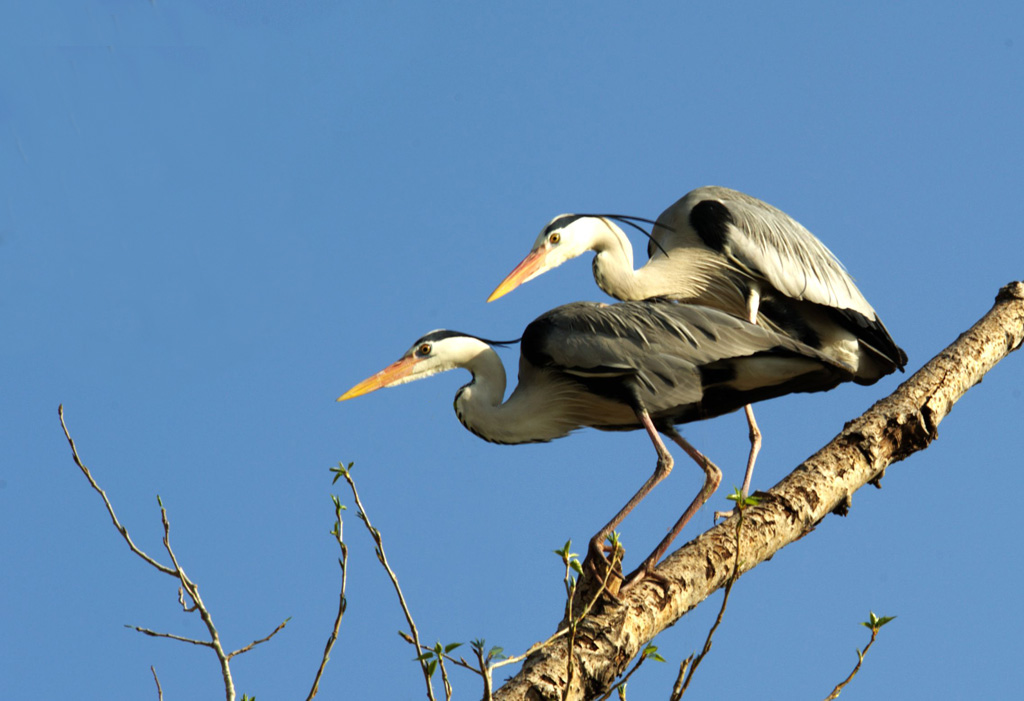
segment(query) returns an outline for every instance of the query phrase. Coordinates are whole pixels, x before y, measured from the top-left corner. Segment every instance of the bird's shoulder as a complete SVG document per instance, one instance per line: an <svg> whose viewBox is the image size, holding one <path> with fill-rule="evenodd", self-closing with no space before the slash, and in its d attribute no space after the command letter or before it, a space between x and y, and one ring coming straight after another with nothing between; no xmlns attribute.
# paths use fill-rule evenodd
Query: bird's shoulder
<svg viewBox="0 0 1024 701"><path fill-rule="evenodd" d="M853 309L873 319L874 312L843 265L829 248L800 223L778 208L745 193L717 186L707 186L691 191L663 213L659 220L665 223L662 244L670 248L697 243L727 259L733 267L756 279L763 279L787 296L833 307Z"/></svg>

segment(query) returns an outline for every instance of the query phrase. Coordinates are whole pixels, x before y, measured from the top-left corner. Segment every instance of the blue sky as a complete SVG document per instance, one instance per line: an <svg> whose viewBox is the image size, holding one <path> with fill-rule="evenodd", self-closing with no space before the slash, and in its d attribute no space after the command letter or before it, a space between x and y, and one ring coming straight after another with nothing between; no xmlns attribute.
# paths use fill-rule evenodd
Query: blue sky
<svg viewBox="0 0 1024 701"><path fill-rule="evenodd" d="M645 435L583 431L549 445L495 446L464 431L450 409L462 372L336 404L338 394L395 359L425 331L446 326L493 338L514 337L543 310L578 299L604 300L583 260L570 263L490 305L483 302L554 214L607 210L652 218L691 188L711 183L741 189L787 211L819 236L845 263L917 369L986 311L1000 285L1023 277L1024 9L1019 3L559 3L183 3L137 2L9 3L0 12L0 412L0 586L7 604L0 631L4 698L156 698L149 665L155 665L167 698L216 698L222 693L218 667L208 651L132 633L123 624L200 636L201 622L177 609L174 582L131 556L71 460L56 417L60 402L80 451L140 546L161 558L158 493L169 511L176 552L201 589L228 647L237 648L293 617L278 638L233 662L238 691L262 698L305 698L330 628L339 586L330 498L330 465L354 460L356 479L426 641L482 639L516 653L552 633L562 611L560 562L551 552L570 538L581 546L650 473L655 458ZM828 517L815 532L739 580L713 650L689 691L694 698L822 698L854 665L868 611L895 616L843 698L1004 698L1016 693L1023 617L1013 494L1021 489L1020 429L1024 359L1012 355L959 403L928 450L890 469L881 489L856 493L849 518ZM322 687L323 698L422 698L422 681L411 650L394 632L406 626L366 534L349 511L349 609ZM765 441L754 483L767 489L902 379L890 376L875 385L776 400L757 407ZM645 555L697 490L701 476L685 460L621 528L629 559ZM724 487L683 534L703 531L741 476L747 441L741 413L683 428L687 438L725 469ZM631 699L667 697L679 661L700 647L717 609L718 595L656 640L668 664L650 664L629 684ZM476 698L477 679L455 672L457 695Z"/></svg>

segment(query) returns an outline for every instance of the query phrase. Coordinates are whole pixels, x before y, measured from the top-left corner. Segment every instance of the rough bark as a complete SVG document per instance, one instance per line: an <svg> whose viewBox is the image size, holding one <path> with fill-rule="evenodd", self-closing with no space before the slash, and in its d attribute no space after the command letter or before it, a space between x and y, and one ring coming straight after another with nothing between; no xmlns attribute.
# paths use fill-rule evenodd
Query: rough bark
<svg viewBox="0 0 1024 701"><path fill-rule="evenodd" d="M776 551L808 534L830 512L845 514L854 491L869 483L878 484L889 465L927 447L936 436L938 426L962 395L1010 352L1020 347L1024 338L1024 282L1014 282L999 290L994 307L977 323L888 396L846 426L839 435L761 497L761 504L747 509L739 547L742 553L741 574L773 556ZM493 694L496 700L591 699L603 694L631 661L653 638L726 583L732 572L736 545L735 517L715 526L666 558L656 571L664 581L646 580L626 592L619 602L606 597L580 625L572 655L572 673L567 675L567 645L550 645L527 658L521 671Z"/></svg>

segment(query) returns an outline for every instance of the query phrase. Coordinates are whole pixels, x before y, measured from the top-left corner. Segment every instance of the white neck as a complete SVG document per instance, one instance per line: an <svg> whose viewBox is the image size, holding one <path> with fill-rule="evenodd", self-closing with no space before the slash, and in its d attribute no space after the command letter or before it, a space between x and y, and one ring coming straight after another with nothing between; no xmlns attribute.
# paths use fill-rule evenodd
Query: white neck
<svg viewBox="0 0 1024 701"><path fill-rule="evenodd" d="M534 368L520 368L520 384L506 402L502 402L506 384L505 369L496 352L488 346L469 360L457 364L473 373L473 381L461 388L456 396L454 407L460 422L469 430L485 440L496 443L513 444L549 441L564 436L581 425L564 408L573 406L573 393L568 382L524 383L524 373L529 374ZM544 390L539 392L529 389L544 383Z"/></svg>
<svg viewBox="0 0 1024 701"><path fill-rule="evenodd" d="M710 274L713 254L684 240L676 241L667 254L656 252L649 262L637 270L633 270L633 253L631 243L620 228L606 219L586 218L579 221L588 223L591 248L597 253L592 264L596 283L608 294L620 300L642 300L650 297L659 296L678 300L707 302L708 290L714 286L714 276Z"/></svg>
<svg viewBox="0 0 1024 701"><path fill-rule="evenodd" d="M587 227L584 236L589 239L591 248L596 254L592 264L595 281L604 292L620 300L638 300L649 296L642 293L633 266L633 252L631 242L617 225L607 219L595 217L586 217L575 222L573 226Z"/></svg>

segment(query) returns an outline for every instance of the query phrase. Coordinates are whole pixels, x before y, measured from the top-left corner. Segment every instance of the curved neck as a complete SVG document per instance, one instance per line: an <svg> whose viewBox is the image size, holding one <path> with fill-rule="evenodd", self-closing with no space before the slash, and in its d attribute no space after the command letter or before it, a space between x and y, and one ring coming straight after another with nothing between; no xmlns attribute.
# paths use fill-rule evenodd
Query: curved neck
<svg viewBox="0 0 1024 701"><path fill-rule="evenodd" d="M644 294L633 267L633 252L631 243L621 229L608 219L594 217L581 220L590 228L591 246L596 255L593 261L593 270L595 281L604 292L620 300L640 300L650 295Z"/></svg>
<svg viewBox="0 0 1024 701"><path fill-rule="evenodd" d="M566 416L564 412L556 411L559 407L557 382L547 383L543 391L536 391L531 388L545 383L531 383L522 381L534 370L528 366L520 368L520 384L506 402L502 403L506 382L505 368L495 351L489 347L468 361L459 364L473 374L473 381L461 388L455 396L454 407L459 421L474 434L492 443L515 444L547 441L564 436L574 429L579 427L579 423Z"/></svg>
<svg viewBox="0 0 1024 701"><path fill-rule="evenodd" d="M637 270L633 270L633 254L631 244L621 229L608 220L593 218L592 247L596 254L593 264L594 276L597 283L607 294L624 301L641 300L656 296L719 306L713 303L715 295L710 293L719 282L714 272L720 265L717 254L682 242L671 245L669 253L655 253L647 263ZM744 300L740 294L741 309Z"/></svg>

